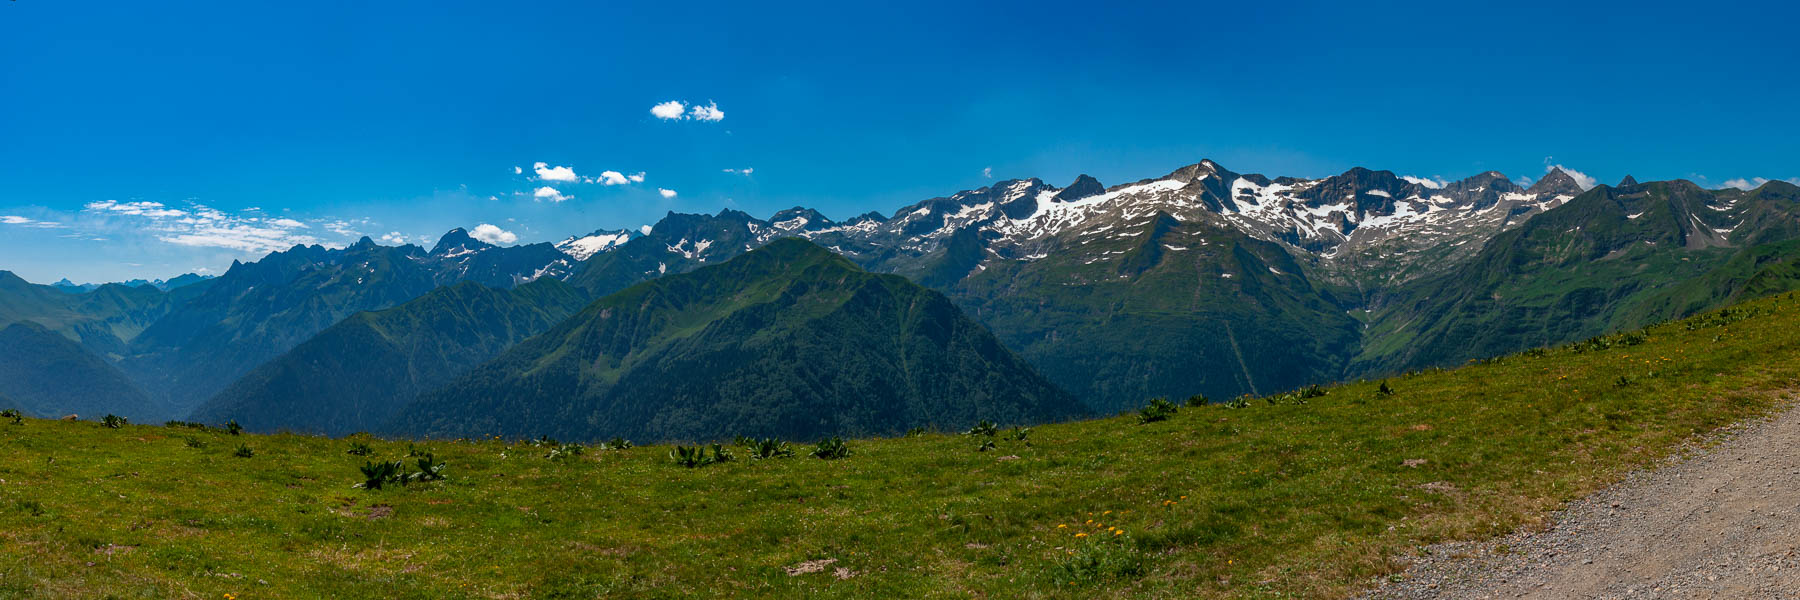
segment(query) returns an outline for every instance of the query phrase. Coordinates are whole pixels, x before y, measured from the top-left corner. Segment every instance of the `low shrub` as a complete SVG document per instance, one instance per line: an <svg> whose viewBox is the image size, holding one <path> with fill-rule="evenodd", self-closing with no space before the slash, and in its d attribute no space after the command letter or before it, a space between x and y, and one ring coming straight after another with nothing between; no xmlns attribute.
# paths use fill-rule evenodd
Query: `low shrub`
<svg viewBox="0 0 1800 600"><path fill-rule="evenodd" d="M1211 401L1203 394L1196 394L1191 396L1190 396L1185 400L1185 404L1189 407L1202 407L1207 405Z"/></svg>
<svg viewBox="0 0 1800 600"><path fill-rule="evenodd" d="M13 425L23 425L23 416L20 411L13 409L8 409L0 412L0 419L6 419L11 421Z"/></svg>
<svg viewBox="0 0 1800 600"><path fill-rule="evenodd" d="M991 437L997 435L998 431L997 425L991 421L983 419L968 430L964 435L979 435Z"/></svg>
<svg viewBox="0 0 1800 600"><path fill-rule="evenodd" d="M787 443L775 438L768 438L764 439L747 439L748 443L744 444L748 449L751 458L759 460L764 459L792 457L794 453Z"/></svg>
<svg viewBox="0 0 1800 600"><path fill-rule="evenodd" d="M1167 420L1178 412L1178 407L1165 398L1159 397L1151 400L1149 404L1139 410L1138 420L1139 424L1145 424Z"/></svg>
<svg viewBox="0 0 1800 600"><path fill-rule="evenodd" d="M109 429L120 429L129 423L127 418L118 416L111 414L106 414L102 420L102 424Z"/></svg>
<svg viewBox="0 0 1800 600"><path fill-rule="evenodd" d="M241 458L250 458L254 456L254 452L253 449L246 445L240 444L234 452L234 456Z"/></svg>
<svg viewBox="0 0 1800 600"><path fill-rule="evenodd" d="M844 458L850 455L850 451L844 440L838 437L831 437L819 441L810 455L819 459L830 460Z"/></svg>
<svg viewBox="0 0 1800 600"><path fill-rule="evenodd" d="M365 443L359 442L353 442L346 451L347 454L358 456L366 456L372 453L372 448Z"/></svg>
<svg viewBox="0 0 1800 600"><path fill-rule="evenodd" d="M730 462L733 457L718 444L713 444L713 452L709 455L706 448L701 446L688 447L679 445L673 448L670 453L671 460L677 464L687 468L695 468L720 462Z"/></svg>

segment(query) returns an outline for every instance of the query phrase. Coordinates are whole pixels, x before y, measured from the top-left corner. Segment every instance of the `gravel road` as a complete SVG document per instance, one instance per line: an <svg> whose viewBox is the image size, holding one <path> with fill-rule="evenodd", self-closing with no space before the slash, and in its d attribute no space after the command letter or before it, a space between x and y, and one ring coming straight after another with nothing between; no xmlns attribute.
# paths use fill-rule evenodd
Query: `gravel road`
<svg viewBox="0 0 1800 600"><path fill-rule="evenodd" d="M1485 598L1800 599L1800 408L1791 408L1772 418L1745 424L1715 446L1695 455L1630 475L1621 483L1574 503L1552 517L1550 528L1477 543L1463 542L1434 545L1395 582L1386 583L1364 598Z"/></svg>

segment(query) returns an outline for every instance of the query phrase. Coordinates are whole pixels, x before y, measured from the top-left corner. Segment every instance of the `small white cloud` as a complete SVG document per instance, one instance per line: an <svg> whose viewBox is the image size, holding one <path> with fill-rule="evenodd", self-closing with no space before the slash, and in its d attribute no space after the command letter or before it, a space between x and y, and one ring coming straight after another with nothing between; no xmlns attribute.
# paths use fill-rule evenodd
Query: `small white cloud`
<svg viewBox="0 0 1800 600"><path fill-rule="evenodd" d="M267 221L269 224L285 228L307 228L308 226L301 222L296 220L284 218Z"/></svg>
<svg viewBox="0 0 1800 600"><path fill-rule="evenodd" d="M993 167L987 167L982 170L982 177L990 179L993 177Z"/></svg>
<svg viewBox="0 0 1800 600"><path fill-rule="evenodd" d="M1758 188L1772 180L1760 177L1755 177L1747 179L1741 178L1731 179L1724 182L1724 187L1735 188L1747 191ZM1800 185L1800 177L1781 180L1791 184Z"/></svg>
<svg viewBox="0 0 1800 600"><path fill-rule="evenodd" d="M669 189L659 188L658 191L662 198L673 198L677 196L677 192L673 190Z"/></svg>
<svg viewBox="0 0 1800 600"><path fill-rule="evenodd" d="M543 186L535 190L533 194L536 199L540 201L547 200L554 202L562 202L570 199L570 197L549 186Z"/></svg>
<svg viewBox="0 0 1800 600"><path fill-rule="evenodd" d="M736 169L727 168L722 170L723 172L727 173L745 175L749 175L753 174L754 170L753 168Z"/></svg>
<svg viewBox="0 0 1800 600"><path fill-rule="evenodd" d="M717 107L716 103L711 102L706 106L694 105L688 113L691 119L706 121L721 121L724 117L724 113Z"/></svg>
<svg viewBox="0 0 1800 600"><path fill-rule="evenodd" d="M537 179L544 181L567 182L576 182L580 177L573 171L571 167L559 166L552 167L543 162L537 162L533 164Z"/></svg>
<svg viewBox="0 0 1800 600"><path fill-rule="evenodd" d="M686 110L686 104L680 101L672 100L667 102L654 105L649 111L658 118L666 120L681 119Z"/></svg>
<svg viewBox="0 0 1800 600"><path fill-rule="evenodd" d="M639 172L628 176L628 180L634 183L640 183L644 181L646 174L643 172Z"/></svg>
<svg viewBox="0 0 1800 600"><path fill-rule="evenodd" d="M511 244L517 241L517 236L513 233L491 224L482 223L469 232L472 238L492 244Z"/></svg>
<svg viewBox="0 0 1800 600"><path fill-rule="evenodd" d="M407 237L400 232L394 231L381 236L380 241L393 245L404 245L407 241Z"/></svg>
<svg viewBox="0 0 1800 600"><path fill-rule="evenodd" d="M648 235L652 232L653 228L650 224L645 224L640 227L641 234Z"/></svg>
<svg viewBox="0 0 1800 600"><path fill-rule="evenodd" d="M628 184L629 180L625 175L617 171L608 170L601 173L599 181L607 186Z"/></svg>
<svg viewBox="0 0 1800 600"><path fill-rule="evenodd" d="M1402 179L1429 189L1440 189L1448 182L1440 178L1427 178L1405 175Z"/></svg>
<svg viewBox="0 0 1800 600"><path fill-rule="evenodd" d="M517 174L522 174L524 170L520 167L516 166L514 168L514 172L517 176Z"/></svg>

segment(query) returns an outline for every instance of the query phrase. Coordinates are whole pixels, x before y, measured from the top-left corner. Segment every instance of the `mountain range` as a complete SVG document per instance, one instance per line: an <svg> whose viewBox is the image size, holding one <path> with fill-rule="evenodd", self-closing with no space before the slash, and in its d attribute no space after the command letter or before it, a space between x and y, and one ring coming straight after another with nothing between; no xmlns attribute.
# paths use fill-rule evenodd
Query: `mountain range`
<svg viewBox="0 0 1800 600"><path fill-rule="evenodd" d="M914 365L877 361L925 322L949 327L974 347L989 334L1003 352L976 351L972 363L1015 382L1007 398L1047 402L1043 411L966 402L1029 421L1073 414L1033 382L1043 378L1093 412L1114 412L1156 396L1268 394L1313 384L1459 362L1681 316L1739 299L1794 288L1800 279L1800 187L1776 181L1752 190L1702 188L1686 181L1625 182L1583 190L1573 177L1556 169L1526 188L1493 171L1456 181L1427 180L1360 168L1320 180L1240 174L1205 160L1157 177L1109 187L1084 174L1060 189L1036 179L1012 180L838 222L800 206L761 219L733 209L710 215L671 213L646 231L603 230L557 242L498 247L454 229L431 248L381 246L366 238L344 249L302 245L182 286L106 285L82 292L32 285L0 271L0 325L34 322L118 370L150 397L152 417L242 418L250 426L339 433L387 422L390 430L432 434L632 432L680 437L720 434L718 414L771 432L894 431L897 423L833 414L806 427L753 418L746 396L786 406L832 407L819 394L775 397L751 381L758 372L816 382L819 390L883 397L847 381L820 382L821 365L793 365L745 350L828 352L815 327L886 351L804 356L855 356L859 383L915 381ZM904 418L952 427L972 413L945 404ZM758 322L730 298L752 298L794 312ZM809 304L781 304L788 294L872 320L814 319ZM744 267L713 269L760 248L773 250ZM929 316L894 312L900 298L934 310ZM794 237L828 250L831 260L783 241ZM820 270L831 270L856 289L823 285ZM939 346L933 359L958 356L964 346ZM956 378L998 385L992 376L964 372ZM675 348L712 362L701 370ZM667 327L689 317L700 331Z"/></svg>

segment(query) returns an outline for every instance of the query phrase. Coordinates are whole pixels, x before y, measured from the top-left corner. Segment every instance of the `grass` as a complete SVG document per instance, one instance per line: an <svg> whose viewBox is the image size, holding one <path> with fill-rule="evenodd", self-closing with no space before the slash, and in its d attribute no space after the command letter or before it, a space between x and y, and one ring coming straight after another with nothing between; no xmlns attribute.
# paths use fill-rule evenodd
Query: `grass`
<svg viewBox="0 0 1800 600"><path fill-rule="evenodd" d="M407 598L776 597L1334 597L1396 572L1419 545L1505 533L1727 424L1774 410L1800 381L1800 306L1788 296L1750 302L1729 318L1706 315L1650 328L1641 343L1578 344L1439 371L1331 387L1295 400L1184 408L1166 420L1139 425L1136 415L1034 427L1026 440L995 436L996 451L973 452L967 435L945 434L849 441L850 455L836 460L796 457L726 462L690 470L672 463L667 446L591 451L557 461L529 441L416 442L281 435L232 437L221 430L32 420L0 430L0 597L368 597ZM446 464L445 480L354 490L368 461L406 461L417 451ZM232 456L240 443L255 447L252 458ZM367 457L346 451L366 443Z"/></svg>

